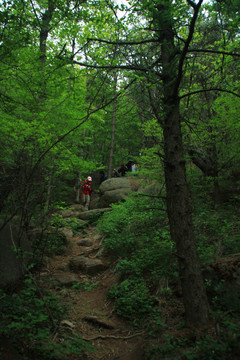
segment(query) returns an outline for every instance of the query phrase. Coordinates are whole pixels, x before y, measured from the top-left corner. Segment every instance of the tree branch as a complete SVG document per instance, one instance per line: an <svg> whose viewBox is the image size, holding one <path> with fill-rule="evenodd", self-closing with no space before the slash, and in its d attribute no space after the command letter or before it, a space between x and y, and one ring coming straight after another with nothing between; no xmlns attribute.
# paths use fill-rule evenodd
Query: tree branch
<svg viewBox="0 0 240 360"><path fill-rule="evenodd" d="M31 5L36 19L39 26L40 28L41 26L40 19L39 18L36 11L32 0L30 0Z"/></svg>
<svg viewBox="0 0 240 360"><path fill-rule="evenodd" d="M240 95L232 91L220 88L210 88L208 89L201 89L187 93L179 97L180 100L186 97L200 93L202 93L212 91L217 91L229 93L240 98Z"/></svg>
<svg viewBox="0 0 240 360"><path fill-rule="evenodd" d="M187 0L188 4L196 10L197 4L196 4L191 0Z"/></svg>
<svg viewBox="0 0 240 360"><path fill-rule="evenodd" d="M39 164L48 152L53 148L66 137L77 129L87 121L91 115L103 109L110 104L126 90L136 81L136 78L135 78L128 84L112 98L107 102L103 104L97 108L91 111L88 111L86 115L80 119L80 122L75 126L62 135L52 144L42 153L33 167L30 176L31 178L32 176Z"/></svg>
<svg viewBox="0 0 240 360"><path fill-rule="evenodd" d="M133 70L146 72L150 71L147 68L133 65L93 65L76 61L77 60L74 60L69 63L74 64L81 66L89 68L100 69L112 69L110 70L118 69Z"/></svg>
<svg viewBox="0 0 240 360"><path fill-rule="evenodd" d="M154 114L157 120L160 122L160 120L159 111L157 109L153 100L151 91L149 87L147 87L148 94L150 103L151 106ZM158 152L157 154L159 155Z"/></svg>
<svg viewBox="0 0 240 360"><path fill-rule="evenodd" d="M110 8L112 10L117 21L119 21L117 14L112 4L107 0L105 0L106 3Z"/></svg>
<svg viewBox="0 0 240 360"><path fill-rule="evenodd" d="M153 153L157 155L161 158L164 159L164 155L159 152L155 152Z"/></svg>
<svg viewBox="0 0 240 360"><path fill-rule="evenodd" d="M93 41L107 44L114 45L120 45L118 46L127 45L139 45L147 43L157 43L160 41L157 39L150 39L138 41L131 42L125 41L112 41L106 40L95 38L88 38L87 40L88 42Z"/></svg>
<svg viewBox="0 0 240 360"><path fill-rule="evenodd" d="M236 53L227 52L223 51L216 50L204 49L206 50L202 49L190 49L189 48L188 53L200 52L199 53L201 52L206 53L219 54L233 56L240 57L240 54Z"/></svg>
<svg viewBox="0 0 240 360"><path fill-rule="evenodd" d="M191 0L187 0L187 1L194 9L194 13L190 23L190 27L188 36L183 49L181 55L179 62L178 69L178 74L175 86L175 91L174 91L177 97L178 91L182 77L183 71L183 67L184 61L186 57L188 50L190 44L194 33L195 24L197 19L200 8L202 4L203 0L199 0L198 4L193 3Z"/></svg>

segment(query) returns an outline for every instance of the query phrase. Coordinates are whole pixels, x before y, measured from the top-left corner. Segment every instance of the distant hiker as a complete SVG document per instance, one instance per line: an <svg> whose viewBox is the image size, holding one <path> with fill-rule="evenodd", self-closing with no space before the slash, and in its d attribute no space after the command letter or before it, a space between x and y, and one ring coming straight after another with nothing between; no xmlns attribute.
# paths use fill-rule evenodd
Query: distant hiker
<svg viewBox="0 0 240 360"><path fill-rule="evenodd" d="M103 181L107 180L107 174L106 176L103 170L100 170L99 174L100 174L99 186Z"/></svg>
<svg viewBox="0 0 240 360"><path fill-rule="evenodd" d="M134 163L134 165L132 167L132 171L139 172L139 163Z"/></svg>
<svg viewBox="0 0 240 360"><path fill-rule="evenodd" d="M113 169L112 171L112 175L110 176L115 177L119 177L119 175L116 169Z"/></svg>
<svg viewBox="0 0 240 360"><path fill-rule="evenodd" d="M134 162L131 160L130 159L126 165L127 169L127 171L131 172L132 170L132 166Z"/></svg>
<svg viewBox="0 0 240 360"><path fill-rule="evenodd" d="M118 170L118 172L121 176L125 176L125 174L127 170L127 168L124 164L123 162Z"/></svg>
<svg viewBox="0 0 240 360"><path fill-rule="evenodd" d="M133 172L137 171L137 164L133 162L132 165L131 171Z"/></svg>
<svg viewBox="0 0 240 360"><path fill-rule="evenodd" d="M83 201L85 206L85 210L89 210L90 204L90 198L92 191L92 177L90 176L88 176L86 180L84 182L82 187L83 197Z"/></svg>

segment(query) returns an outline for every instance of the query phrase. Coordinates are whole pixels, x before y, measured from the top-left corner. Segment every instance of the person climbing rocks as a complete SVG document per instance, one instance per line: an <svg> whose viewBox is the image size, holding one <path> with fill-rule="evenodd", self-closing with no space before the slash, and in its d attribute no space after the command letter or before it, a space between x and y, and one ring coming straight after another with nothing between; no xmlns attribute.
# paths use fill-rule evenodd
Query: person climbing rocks
<svg viewBox="0 0 240 360"><path fill-rule="evenodd" d="M89 210L90 206L90 202L91 194L93 190L92 189L92 177L90 176L88 176L86 180L84 182L82 187L83 199L86 211Z"/></svg>
<svg viewBox="0 0 240 360"><path fill-rule="evenodd" d="M99 186L103 181L107 180L107 176L105 174L103 170L100 170L99 174L100 174Z"/></svg>
<svg viewBox="0 0 240 360"><path fill-rule="evenodd" d="M127 171L132 172L132 165L134 164L133 160L129 160L127 164L126 165Z"/></svg>
<svg viewBox="0 0 240 360"><path fill-rule="evenodd" d="M111 177L119 177L120 176L115 168L114 170L113 168L112 172Z"/></svg>
<svg viewBox="0 0 240 360"><path fill-rule="evenodd" d="M123 162L118 170L118 172L121 176L125 176L125 174L127 170L127 168L124 164Z"/></svg>

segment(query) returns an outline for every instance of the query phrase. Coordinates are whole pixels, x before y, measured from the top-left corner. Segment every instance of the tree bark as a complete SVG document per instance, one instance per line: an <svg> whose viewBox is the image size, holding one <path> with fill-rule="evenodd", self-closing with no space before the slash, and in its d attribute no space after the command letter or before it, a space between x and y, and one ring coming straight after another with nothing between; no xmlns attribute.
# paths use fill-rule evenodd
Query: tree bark
<svg viewBox="0 0 240 360"><path fill-rule="evenodd" d="M116 125L116 117L117 99L116 95L117 81L117 73L115 73L114 76L114 91L113 89L114 94L113 111L112 117L111 134L111 139L110 150L109 159L108 174L108 178L112 177L111 176L113 162L114 148L115 129Z"/></svg>
<svg viewBox="0 0 240 360"><path fill-rule="evenodd" d="M166 114L164 128L165 177L167 197L167 210L171 236L176 245L179 270L179 275L181 283L185 312L186 324L189 326L198 327L207 323L208 319L208 303L205 289L201 273L201 270L194 238L194 234L190 201L189 191L187 183L181 131L179 115L179 104L176 98L175 104L171 104L171 107Z"/></svg>
<svg viewBox="0 0 240 360"><path fill-rule="evenodd" d="M182 137L180 118L178 88L180 83L179 72L180 61L177 54L178 54L174 41L174 33L171 25L170 10L170 6L161 6L159 18L164 20L161 23L161 32L159 36L161 45L162 73L164 96L163 106L164 112L163 132L164 140L164 165L167 199L167 210L171 236L176 245L180 279L181 283L185 313L186 325L193 327L200 327L207 324L209 315L208 301L201 273L200 265L194 238L194 232L190 199L190 195L187 182Z"/></svg>
<svg viewBox="0 0 240 360"><path fill-rule="evenodd" d="M48 0L48 8L47 8L42 16L40 28L40 38L39 36L40 42L40 54L41 52L40 58L42 63L44 64L46 61L46 47L47 39L50 29L50 24L55 8L54 1L52 0Z"/></svg>

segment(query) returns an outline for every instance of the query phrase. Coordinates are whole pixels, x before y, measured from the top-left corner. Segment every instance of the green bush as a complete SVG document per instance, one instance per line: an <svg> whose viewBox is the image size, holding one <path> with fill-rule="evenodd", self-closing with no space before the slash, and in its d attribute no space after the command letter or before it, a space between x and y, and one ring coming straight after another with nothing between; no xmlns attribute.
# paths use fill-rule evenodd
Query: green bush
<svg viewBox="0 0 240 360"><path fill-rule="evenodd" d="M236 283L234 284L236 285L231 284L231 282L223 280L214 286L213 285L211 303L212 303L214 311L219 310L223 311L227 311L230 309L235 312L240 313L240 290Z"/></svg>
<svg viewBox="0 0 240 360"><path fill-rule="evenodd" d="M156 198L142 197L137 195L131 197L125 202L117 205L113 205L113 211L104 214L98 223L98 228L105 236L104 244L106 248L112 251L112 253L120 257L125 257L139 249L146 247L146 239L159 238L165 238L169 240L169 234L167 221L165 213L160 210L163 207L162 200Z"/></svg>
<svg viewBox="0 0 240 360"><path fill-rule="evenodd" d="M145 323L148 333L155 333L156 329L162 326L159 313L154 305L156 301L153 295L155 290L155 285L160 277L169 277L176 269L176 259L172 255L173 245L170 239L166 215L162 210L163 205L162 200L156 197L151 197L135 195L127 199L127 201L118 205L114 205L112 211L104 214L98 224L99 229L105 236L104 245L114 256L120 258L116 267L116 272L121 275L121 282L115 285L109 292L109 297L115 300L115 304L117 313L135 324Z"/></svg>
<svg viewBox="0 0 240 360"><path fill-rule="evenodd" d="M26 359L32 359L35 355L50 359L64 359L67 353L73 354L82 352L90 349L89 345L81 339L73 339L66 334L63 335L64 340L61 344L54 340L54 335L58 328L60 321L64 319L66 311L64 307L60 305L58 299L52 294L38 288L31 278L27 278L21 290L16 294L8 294L1 290L0 293L0 311L1 315L0 328L0 336L8 338L26 355Z"/></svg>
<svg viewBox="0 0 240 360"><path fill-rule="evenodd" d="M108 293L108 297L115 300L115 305L117 314L132 322L135 326L139 326L145 324L147 319L150 321L149 326L146 326L146 328L153 337L155 329L163 326L160 320L160 313L156 305L155 299L151 295L144 280L140 278L133 278L131 279L127 279L118 284L116 284L110 289Z"/></svg>
<svg viewBox="0 0 240 360"><path fill-rule="evenodd" d="M191 360L213 360L238 359L240 348L239 342L240 338L240 324L228 319L224 319L218 324L220 333L216 336L202 335L200 339L194 341L193 339L171 336L167 334L164 334L159 345L151 346L146 350L146 359L149 360Z"/></svg>
<svg viewBox="0 0 240 360"><path fill-rule="evenodd" d="M198 355L197 360L213 360L232 359L236 359L239 355L240 347L239 343L240 337L240 326L239 322L236 323L231 320L227 318L223 319L219 322L219 328L220 332L219 336L215 338L208 336L198 341L197 342L197 346L196 350Z"/></svg>
<svg viewBox="0 0 240 360"><path fill-rule="evenodd" d="M59 255L63 254L66 248L67 244L65 235L62 234L58 232L45 231L45 232L41 234L37 237L32 240L31 245L33 253L33 259L32 261L33 265L37 267L42 264L42 261L45 255L50 257L54 255Z"/></svg>
<svg viewBox="0 0 240 360"><path fill-rule="evenodd" d="M208 263L226 255L239 252L240 246L240 224L238 210L232 208L228 206L216 209L204 208L196 214L194 219L196 238L199 256L202 263Z"/></svg>
<svg viewBox="0 0 240 360"><path fill-rule="evenodd" d="M148 277L148 281L154 280L162 276L167 276L171 275L176 265L175 259L172 256L172 243L168 240L164 240L157 238L150 239L146 238L142 248L137 250L127 259L121 259L118 263L116 271L125 276L131 275L136 276L143 276Z"/></svg>

